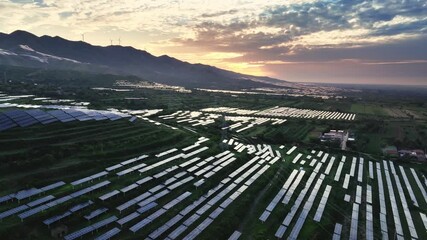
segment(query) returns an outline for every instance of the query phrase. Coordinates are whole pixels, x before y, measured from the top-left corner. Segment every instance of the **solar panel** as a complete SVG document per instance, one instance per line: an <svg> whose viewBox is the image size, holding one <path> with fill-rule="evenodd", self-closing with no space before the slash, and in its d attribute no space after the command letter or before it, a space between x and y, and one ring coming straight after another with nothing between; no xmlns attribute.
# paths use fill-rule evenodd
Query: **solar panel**
<svg viewBox="0 0 427 240"><path fill-rule="evenodd" d="M208 218L203 221L203 222L198 225L196 229L195 229L189 234L184 238L187 239L193 239L198 236L201 232L213 222L213 219Z"/></svg>
<svg viewBox="0 0 427 240"><path fill-rule="evenodd" d="M0 197L0 203L6 202L14 198L14 194L10 194L5 196Z"/></svg>
<svg viewBox="0 0 427 240"><path fill-rule="evenodd" d="M15 123L12 119L8 117L4 117L3 120L2 118L0 124L4 125L11 124L15 124Z"/></svg>
<svg viewBox="0 0 427 240"><path fill-rule="evenodd" d="M42 120L41 121L42 124L47 124L59 121L57 118L51 117L53 118L49 118Z"/></svg>
<svg viewBox="0 0 427 240"><path fill-rule="evenodd" d="M25 112L36 118L39 117L41 117L47 114L43 111L39 109L32 109L30 110L26 110Z"/></svg>
<svg viewBox="0 0 427 240"><path fill-rule="evenodd" d="M71 182L71 186L72 185L74 186L79 185L86 182L90 181L91 179L90 177L87 177Z"/></svg>
<svg viewBox="0 0 427 240"><path fill-rule="evenodd" d="M6 130L17 126L18 125L12 122L11 122L9 123L0 124L0 131Z"/></svg>
<svg viewBox="0 0 427 240"><path fill-rule="evenodd" d="M124 165L119 164L115 164L117 165L114 165L110 167L106 168L106 171L110 171L109 172L117 169L122 167Z"/></svg>
<svg viewBox="0 0 427 240"><path fill-rule="evenodd" d="M94 203L93 202L89 200L89 201L79 204L74 206L69 209L70 212L76 212L84 208L85 208L90 205Z"/></svg>
<svg viewBox="0 0 427 240"><path fill-rule="evenodd" d="M276 237L281 238L282 238L284 234L287 229L287 227L282 225L278 228L278 229L275 234Z"/></svg>
<svg viewBox="0 0 427 240"><path fill-rule="evenodd" d="M51 207L52 207L67 201L73 198L72 196L68 195L63 197L62 197L56 200L50 202L45 205L47 205Z"/></svg>
<svg viewBox="0 0 427 240"><path fill-rule="evenodd" d="M23 211L29 208L27 205L22 205L17 207L16 207L12 209L10 209L1 213L0 214L0 219L2 219L6 217L10 216Z"/></svg>
<svg viewBox="0 0 427 240"><path fill-rule="evenodd" d="M101 235L94 239L97 240L106 240L110 239L121 232L122 231L118 228L116 227L112 229Z"/></svg>
<svg viewBox="0 0 427 240"><path fill-rule="evenodd" d="M146 177L137 181L136 183L139 185L143 184L153 179L153 177L149 176L147 177Z"/></svg>
<svg viewBox="0 0 427 240"><path fill-rule="evenodd" d="M141 214L142 214L153 208L157 206L157 203L155 202L150 202L150 203L143 206L136 211L139 212Z"/></svg>
<svg viewBox="0 0 427 240"><path fill-rule="evenodd" d="M123 225L127 223L140 216L141 214L137 212L134 212L118 220L117 221L118 224Z"/></svg>
<svg viewBox="0 0 427 240"><path fill-rule="evenodd" d="M89 227L86 227L70 234L67 235L63 238L66 240L73 240L81 237L82 236L87 234L95 230L92 226L87 226Z"/></svg>
<svg viewBox="0 0 427 240"><path fill-rule="evenodd" d="M43 205L39 206L28 211L22 213L18 215L21 220L29 217L40 212L45 210L49 208L50 207L46 205Z"/></svg>
<svg viewBox="0 0 427 240"><path fill-rule="evenodd" d="M20 126L22 127L26 127L32 125L36 123L38 123L38 121L30 116L31 115L26 115L29 117L24 117L19 119L15 119L16 123Z"/></svg>
<svg viewBox="0 0 427 240"><path fill-rule="evenodd" d="M187 229L187 227L183 225L181 225L170 234L169 234L168 238L173 239L175 239L182 233Z"/></svg>
<svg viewBox="0 0 427 240"><path fill-rule="evenodd" d="M75 120L75 118L68 114L67 114L61 110L54 110L52 111L48 111L47 113L51 115L57 119L62 122L68 122L74 120Z"/></svg>
<svg viewBox="0 0 427 240"><path fill-rule="evenodd" d="M75 117L78 121L86 121L93 120L93 117L85 115L83 115Z"/></svg>
<svg viewBox="0 0 427 240"><path fill-rule="evenodd" d="M233 234L227 239L230 240L238 240L240 238L241 234L241 232L237 231L233 232Z"/></svg>
<svg viewBox="0 0 427 240"><path fill-rule="evenodd" d="M38 194L42 192L40 189L33 188L31 189L24 190L17 192L19 193L16 193L15 197L18 201L19 200L25 199Z"/></svg>
<svg viewBox="0 0 427 240"><path fill-rule="evenodd" d="M419 206L414 193L411 185L409 181L405 171L403 167L401 166L399 166L399 168L405 183L405 185L409 193L411 200L415 206Z"/></svg>
<svg viewBox="0 0 427 240"><path fill-rule="evenodd" d="M165 225L163 225L157 229L150 234L149 237L151 239L158 239L160 236L161 235L169 229L169 226Z"/></svg>
<svg viewBox="0 0 427 240"><path fill-rule="evenodd" d="M187 227L194 223L196 220L200 218L201 217L197 214L193 214L193 215L189 217L186 221L184 221L183 225L187 226Z"/></svg>
<svg viewBox="0 0 427 240"><path fill-rule="evenodd" d="M65 214L55 216L50 218L43 221L44 224L49 226L49 225L58 221L72 214L72 213L68 211L64 213Z"/></svg>
<svg viewBox="0 0 427 240"><path fill-rule="evenodd" d="M94 211L93 211L87 215L84 216L85 219L90 220L98 216L107 211L108 211L108 208L102 208L98 209Z"/></svg>
<svg viewBox="0 0 427 240"><path fill-rule="evenodd" d="M129 191L130 191L138 187L139 187L139 185L135 183L132 184L127 186L119 190L122 191L120 192L127 193Z"/></svg>
<svg viewBox="0 0 427 240"><path fill-rule="evenodd" d="M176 215L176 216L171 219L167 222L165 224L166 226L171 227L180 221L180 220L184 217L179 214Z"/></svg>
<svg viewBox="0 0 427 240"><path fill-rule="evenodd" d="M265 222L270 215L272 213L266 210L262 213L262 214L259 219L260 220L263 222Z"/></svg>
<svg viewBox="0 0 427 240"><path fill-rule="evenodd" d="M156 219L165 213L168 210L166 210L162 208L153 213L149 216L147 218L152 220L152 221Z"/></svg>
<svg viewBox="0 0 427 240"><path fill-rule="evenodd" d="M214 219L218 217L219 215L220 214L225 210L219 207L213 211L209 216L211 219Z"/></svg>
<svg viewBox="0 0 427 240"><path fill-rule="evenodd" d="M45 197L44 197L31 202L27 204L29 207L33 207L46 202L51 200L55 198L54 196L50 195Z"/></svg>
<svg viewBox="0 0 427 240"><path fill-rule="evenodd" d="M112 190L114 191L105 194L99 197L99 199L103 201L108 199L120 193L120 191L116 190Z"/></svg>
<svg viewBox="0 0 427 240"><path fill-rule="evenodd" d="M61 181L56 183L55 183L44 187L39 190L42 190L44 192L55 189L64 185L65 185L65 182Z"/></svg>
<svg viewBox="0 0 427 240"><path fill-rule="evenodd" d="M151 222L153 220L151 220L147 218L146 218L134 225L130 228L128 229L134 233L136 232Z"/></svg>
<svg viewBox="0 0 427 240"><path fill-rule="evenodd" d="M76 117L81 116L86 115L86 114L80 111L71 109L64 109L63 111L68 114L72 116L73 117L78 118Z"/></svg>
<svg viewBox="0 0 427 240"><path fill-rule="evenodd" d="M97 229L107 225L117 220L118 218L116 216L112 216L108 218L98 222L92 225L93 228Z"/></svg>
<svg viewBox="0 0 427 240"><path fill-rule="evenodd" d="M96 115L92 117L93 119L97 121L104 120L108 119L108 118L102 115Z"/></svg>

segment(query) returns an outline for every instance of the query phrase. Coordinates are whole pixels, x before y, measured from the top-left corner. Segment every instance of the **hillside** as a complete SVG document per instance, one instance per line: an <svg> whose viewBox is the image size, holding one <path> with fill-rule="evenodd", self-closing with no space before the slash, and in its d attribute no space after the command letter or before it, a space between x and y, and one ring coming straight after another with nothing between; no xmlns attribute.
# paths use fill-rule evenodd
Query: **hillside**
<svg viewBox="0 0 427 240"><path fill-rule="evenodd" d="M0 64L18 66L52 69L61 69L125 75L134 75L150 81L171 85L193 88L228 89L240 89L260 87L289 86L290 83L276 79L246 75L225 70L202 64L192 64L164 55L157 57L147 52L130 47L116 46L101 47L78 41L70 41L59 37L43 36L39 37L24 31L16 31L10 34L0 33Z"/></svg>

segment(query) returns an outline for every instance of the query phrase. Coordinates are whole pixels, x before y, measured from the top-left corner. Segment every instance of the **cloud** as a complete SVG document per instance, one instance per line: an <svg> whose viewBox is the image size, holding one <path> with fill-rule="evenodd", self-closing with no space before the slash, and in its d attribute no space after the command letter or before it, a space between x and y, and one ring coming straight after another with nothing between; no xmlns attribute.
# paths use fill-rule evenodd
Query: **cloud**
<svg viewBox="0 0 427 240"><path fill-rule="evenodd" d="M236 9L231 9L231 10L215 12L216 13L203 13L201 16L201 17L206 18L217 17L230 14L234 14L238 12Z"/></svg>
<svg viewBox="0 0 427 240"><path fill-rule="evenodd" d="M427 49L419 42L427 39L427 2L414 0L271 0L267 1L245 0L220 0L212 1L186 0L118 0L114 1L104 0L40 0L34 1L18 0L10 1L0 0L0 31L10 32L19 29L29 30L38 34L60 35L72 39L79 39L83 32L87 40L97 44L109 44L109 38L116 39L121 37L123 42L161 54L169 54L179 58L181 56L192 62L202 62L236 69L253 68L265 68L265 72L279 71L277 66L304 65L314 68L312 64L331 64L335 62L348 65L348 59L359 59L354 64L360 65L364 62L372 68L381 65L420 65L427 57L421 51ZM424 73L418 69L419 74Z"/></svg>

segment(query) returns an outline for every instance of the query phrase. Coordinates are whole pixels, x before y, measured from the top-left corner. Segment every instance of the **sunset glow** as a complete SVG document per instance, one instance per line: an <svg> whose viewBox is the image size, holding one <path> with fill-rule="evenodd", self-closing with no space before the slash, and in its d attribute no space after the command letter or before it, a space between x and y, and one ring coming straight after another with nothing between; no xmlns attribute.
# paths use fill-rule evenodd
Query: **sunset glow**
<svg viewBox="0 0 427 240"><path fill-rule="evenodd" d="M9 33L19 29L29 31L38 35L54 35L73 40L83 40L92 44L106 46L111 44L129 46L144 50L156 55L168 55L188 62L208 64L238 72L257 75L269 75L291 81L309 81L359 83L383 83L398 84L402 81L418 84L427 84L427 66L427 3L423 1L345 1L307 0L279 1L231 0L205 1L191 0L127 1L83 0L79 1L69 0L0 0L0 32Z"/></svg>

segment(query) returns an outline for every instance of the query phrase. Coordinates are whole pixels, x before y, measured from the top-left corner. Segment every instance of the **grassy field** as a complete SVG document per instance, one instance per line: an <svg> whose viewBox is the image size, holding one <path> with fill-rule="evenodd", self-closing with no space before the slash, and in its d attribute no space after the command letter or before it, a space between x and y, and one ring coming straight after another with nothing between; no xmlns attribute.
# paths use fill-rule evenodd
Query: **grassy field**
<svg viewBox="0 0 427 240"><path fill-rule="evenodd" d="M352 104L351 107L350 111L356 113L367 114L379 116L390 116L390 114L382 107L378 105L370 104L365 104L355 103L357 104Z"/></svg>

